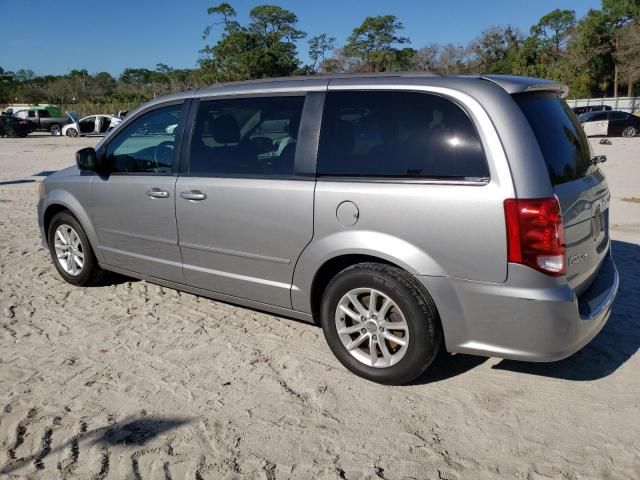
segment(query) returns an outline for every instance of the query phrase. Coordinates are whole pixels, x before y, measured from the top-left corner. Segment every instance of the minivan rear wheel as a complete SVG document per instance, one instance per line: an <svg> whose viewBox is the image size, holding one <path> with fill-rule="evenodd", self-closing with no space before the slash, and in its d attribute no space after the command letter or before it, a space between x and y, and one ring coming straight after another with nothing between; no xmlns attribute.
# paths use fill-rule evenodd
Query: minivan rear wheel
<svg viewBox="0 0 640 480"><path fill-rule="evenodd" d="M60 212L55 215L49 225L47 237L50 252L55 268L65 281L74 285L83 286L92 286L101 281L104 276L105 272L99 265L83 228L73 215L67 212Z"/></svg>
<svg viewBox="0 0 640 480"><path fill-rule="evenodd" d="M408 273L396 267L374 263L360 263L347 268L333 278L323 294L320 315L324 335L331 349L341 363L353 373L375 382L394 385L409 383L425 371L437 355L442 337L438 315L434 302L419 282Z"/></svg>

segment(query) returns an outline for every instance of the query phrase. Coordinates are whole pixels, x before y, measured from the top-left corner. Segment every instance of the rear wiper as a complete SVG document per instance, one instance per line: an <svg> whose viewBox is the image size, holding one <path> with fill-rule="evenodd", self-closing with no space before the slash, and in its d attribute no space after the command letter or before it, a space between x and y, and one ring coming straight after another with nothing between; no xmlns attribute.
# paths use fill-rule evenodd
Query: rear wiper
<svg viewBox="0 0 640 480"><path fill-rule="evenodd" d="M596 165L600 163L603 163L607 161L607 156L605 155L596 155L591 159L591 163L594 165Z"/></svg>

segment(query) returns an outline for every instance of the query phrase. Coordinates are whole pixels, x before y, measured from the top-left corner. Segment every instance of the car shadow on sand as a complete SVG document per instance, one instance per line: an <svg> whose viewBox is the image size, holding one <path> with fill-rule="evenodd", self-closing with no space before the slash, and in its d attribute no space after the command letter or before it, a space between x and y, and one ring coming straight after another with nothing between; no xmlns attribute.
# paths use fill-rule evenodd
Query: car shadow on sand
<svg viewBox="0 0 640 480"><path fill-rule="evenodd" d="M620 276L620 285L610 318L601 332L586 346L580 351L566 359L551 363L532 363L504 360L492 367L496 369L577 381L588 381L600 379L613 373L638 351L640 343L640 245L619 241L612 241L613 256Z"/></svg>
<svg viewBox="0 0 640 480"><path fill-rule="evenodd" d="M33 464L36 470L42 469L46 457L70 447L77 451L80 447L84 448L96 445L102 445L109 446L118 445L136 447L143 446L156 437L166 432L173 430L189 423L193 420L189 418L169 417L145 417L138 419L125 419L120 422L92 430L81 432L67 441L57 445L46 448L29 456L10 461L0 469L0 475L7 475L26 466Z"/></svg>

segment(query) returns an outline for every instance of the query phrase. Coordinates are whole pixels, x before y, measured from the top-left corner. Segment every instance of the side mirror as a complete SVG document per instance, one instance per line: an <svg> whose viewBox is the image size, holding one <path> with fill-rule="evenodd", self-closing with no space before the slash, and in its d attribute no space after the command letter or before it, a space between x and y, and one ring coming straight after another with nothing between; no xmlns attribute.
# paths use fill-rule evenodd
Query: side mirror
<svg viewBox="0 0 640 480"><path fill-rule="evenodd" d="M76 152L76 161L78 168L82 171L92 171L96 172L100 170L100 167L95 149L91 147L87 147L80 150Z"/></svg>

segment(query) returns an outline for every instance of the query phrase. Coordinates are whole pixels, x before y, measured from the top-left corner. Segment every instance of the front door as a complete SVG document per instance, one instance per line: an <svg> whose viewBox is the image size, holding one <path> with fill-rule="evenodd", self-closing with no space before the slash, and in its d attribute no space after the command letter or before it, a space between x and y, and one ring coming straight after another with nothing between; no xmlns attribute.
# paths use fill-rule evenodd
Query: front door
<svg viewBox="0 0 640 480"><path fill-rule="evenodd" d="M190 148L188 166L178 179L176 189L176 209L185 280L190 285L216 292L278 306L291 308L290 293L293 271L297 259L313 235L313 199L315 182L311 179L293 175L298 131L305 96L278 97L201 101L198 108Z"/></svg>
<svg viewBox="0 0 640 480"><path fill-rule="evenodd" d="M183 106L181 102L149 111L136 118L103 147L109 173L94 177L91 184L91 205L101 250L107 264L134 272L183 283L182 269L175 218L176 148L176 129L169 133L164 132L166 128L179 122Z"/></svg>

